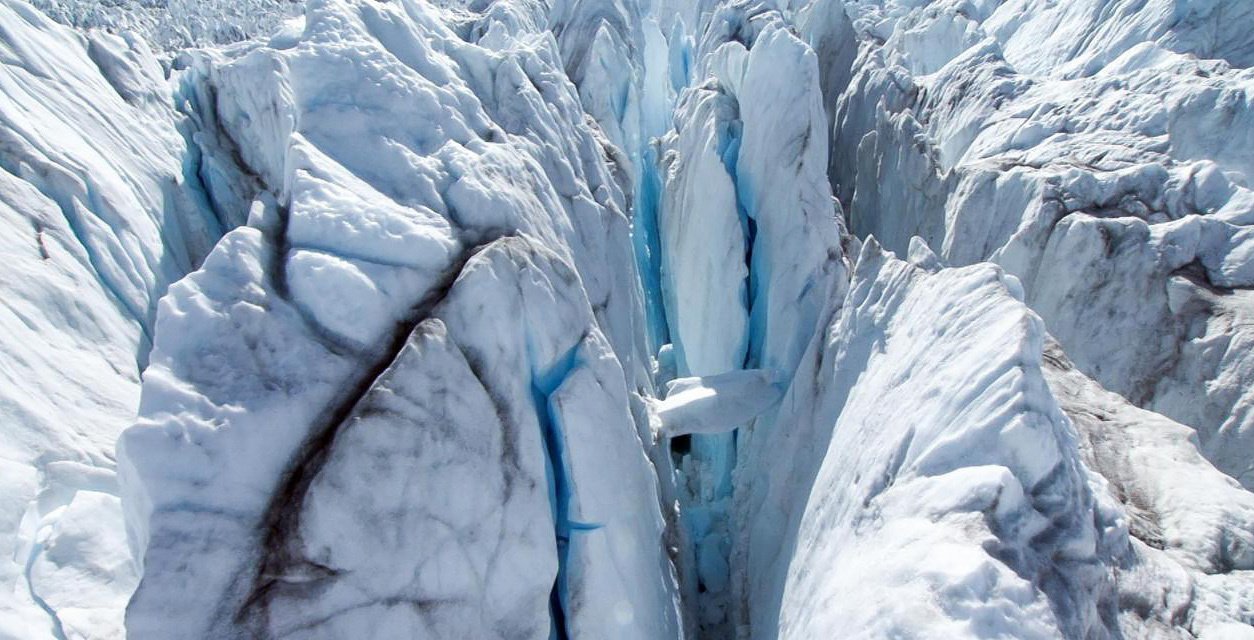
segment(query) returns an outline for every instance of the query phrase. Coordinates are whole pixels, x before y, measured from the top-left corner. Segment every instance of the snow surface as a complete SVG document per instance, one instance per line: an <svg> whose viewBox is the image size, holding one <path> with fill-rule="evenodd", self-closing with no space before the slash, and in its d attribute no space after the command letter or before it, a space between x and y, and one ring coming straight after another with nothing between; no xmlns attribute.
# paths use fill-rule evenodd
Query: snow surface
<svg viewBox="0 0 1254 640"><path fill-rule="evenodd" d="M1254 638L1254 327L1250 92L1254 9L1224 0L689 0L184 2L0 0L0 249L9 268L0 279L0 547L0 638L68 638L1204 638Z"/></svg>

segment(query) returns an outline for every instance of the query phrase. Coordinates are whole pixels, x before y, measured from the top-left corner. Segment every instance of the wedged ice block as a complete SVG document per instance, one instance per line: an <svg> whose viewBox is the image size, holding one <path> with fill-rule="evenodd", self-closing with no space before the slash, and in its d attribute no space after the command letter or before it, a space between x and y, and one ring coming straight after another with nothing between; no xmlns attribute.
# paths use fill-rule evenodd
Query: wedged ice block
<svg viewBox="0 0 1254 640"><path fill-rule="evenodd" d="M778 403L787 387L787 378L783 372L776 370L751 369L734 371L712 376L678 378L667 384L665 398L656 405L656 412L661 422L660 435L667 437L683 435L722 433L730 431L754 419Z"/></svg>

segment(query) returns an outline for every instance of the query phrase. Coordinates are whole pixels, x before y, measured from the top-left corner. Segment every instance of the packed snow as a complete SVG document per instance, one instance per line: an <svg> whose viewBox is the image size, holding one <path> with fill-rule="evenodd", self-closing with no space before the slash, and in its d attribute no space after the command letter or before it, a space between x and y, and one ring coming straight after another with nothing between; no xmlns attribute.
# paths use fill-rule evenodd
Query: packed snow
<svg viewBox="0 0 1254 640"><path fill-rule="evenodd" d="M185 1L0 0L0 386L0 639L405 638L1147 638L1254 639L1254 216L1253 6L1234 0L436 0Z"/></svg>

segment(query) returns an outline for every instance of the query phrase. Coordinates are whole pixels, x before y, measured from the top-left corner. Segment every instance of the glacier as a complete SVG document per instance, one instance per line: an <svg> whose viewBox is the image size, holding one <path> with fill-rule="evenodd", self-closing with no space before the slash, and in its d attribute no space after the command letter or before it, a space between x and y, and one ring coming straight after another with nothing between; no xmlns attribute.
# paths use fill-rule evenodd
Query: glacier
<svg viewBox="0 0 1254 640"><path fill-rule="evenodd" d="M923 638L1254 639L1254 271L1253 112L1254 6L1239 0L428 0L187 1L0 0L0 274L0 639L444 638Z"/></svg>

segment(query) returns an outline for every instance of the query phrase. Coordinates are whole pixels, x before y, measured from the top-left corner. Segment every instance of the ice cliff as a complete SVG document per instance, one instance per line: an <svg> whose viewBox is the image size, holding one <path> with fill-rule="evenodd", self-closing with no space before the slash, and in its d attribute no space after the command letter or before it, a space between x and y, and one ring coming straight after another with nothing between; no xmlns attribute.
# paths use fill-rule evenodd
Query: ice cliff
<svg viewBox="0 0 1254 640"><path fill-rule="evenodd" d="M0 637L17 639L446 638L1075 638L1254 638L1254 209L1251 98L1254 8L1238 0L436 0L163 3L0 0L0 380Z"/></svg>

